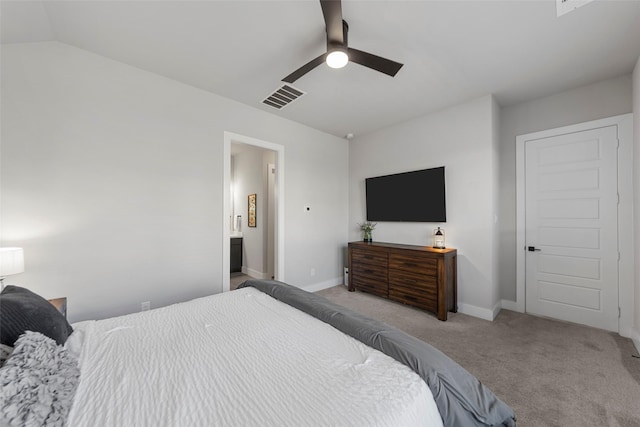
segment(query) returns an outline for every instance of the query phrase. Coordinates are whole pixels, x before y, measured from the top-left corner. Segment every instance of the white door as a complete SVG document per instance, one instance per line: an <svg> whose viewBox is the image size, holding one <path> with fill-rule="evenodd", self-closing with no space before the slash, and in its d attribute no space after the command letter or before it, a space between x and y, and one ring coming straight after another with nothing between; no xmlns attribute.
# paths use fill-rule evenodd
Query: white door
<svg viewBox="0 0 640 427"><path fill-rule="evenodd" d="M617 126L599 128L525 142L526 232L526 312L579 323L617 332L619 312L618 295L618 260L617 209L618 201L617 178Z"/></svg>

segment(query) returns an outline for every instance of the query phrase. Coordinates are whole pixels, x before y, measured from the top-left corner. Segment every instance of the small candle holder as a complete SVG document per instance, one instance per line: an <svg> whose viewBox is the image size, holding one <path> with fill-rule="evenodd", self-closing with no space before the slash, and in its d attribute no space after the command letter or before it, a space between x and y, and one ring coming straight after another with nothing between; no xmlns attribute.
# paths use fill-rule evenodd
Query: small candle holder
<svg viewBox="0 0 640 427"><path fill-rule="evenodd" d="M434 229L433 236L433 247L439 249L444 249L445 247L445 234L444 230L439 227L436 229Z"/></svg>

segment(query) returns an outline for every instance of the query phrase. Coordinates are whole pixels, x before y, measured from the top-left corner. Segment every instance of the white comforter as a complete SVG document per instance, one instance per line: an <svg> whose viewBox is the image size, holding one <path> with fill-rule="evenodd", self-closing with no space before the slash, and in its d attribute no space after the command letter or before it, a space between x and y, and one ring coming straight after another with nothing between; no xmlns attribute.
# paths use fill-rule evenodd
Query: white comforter
<svg viewBox="0 0 640 427"><path fill-rule="evenodd" d="M79 353L81 380L69 418L70 426L375 426L441 426L442 422L430 390L417 374L404 365L342 333L332 327L253 288L247 288L146 312L104 320L78 323L66 347Z"/></svg>

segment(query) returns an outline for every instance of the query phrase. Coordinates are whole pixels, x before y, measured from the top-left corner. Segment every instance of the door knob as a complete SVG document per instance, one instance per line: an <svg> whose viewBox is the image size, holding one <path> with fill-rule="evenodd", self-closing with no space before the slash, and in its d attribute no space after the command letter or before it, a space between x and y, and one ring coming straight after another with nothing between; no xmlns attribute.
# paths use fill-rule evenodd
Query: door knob
<svg viewBox="0 0 640 427"><path fill-rule="evenodd" d="M528 246L528 251L532 252L537 251L541 251L541 249L537 248L536 248L533 246Z"/></svg>

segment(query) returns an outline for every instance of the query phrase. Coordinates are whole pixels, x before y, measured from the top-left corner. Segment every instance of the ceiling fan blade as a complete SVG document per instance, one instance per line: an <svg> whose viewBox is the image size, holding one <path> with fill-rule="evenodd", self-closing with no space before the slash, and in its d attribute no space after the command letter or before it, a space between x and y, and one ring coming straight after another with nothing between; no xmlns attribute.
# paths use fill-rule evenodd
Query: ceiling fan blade
<svg viewBox="0 0 640 427"><path fill-rule="evenodd" d="M353 62L386 74L393 77L402 68L403 64L352 48L348 48L349 61Z"/></svg>
<svg viewBox="0 0 640 427"><path fill-rule="evenodd" d="M325 53L314 59L301 67L281 80L288 83L292 83L301 77L321 64L325 62L325 59L328 53Z"/></svg>
<svg viewBox="0 0 640 427"><path fill-rule="evenodd" d="M343 45L344 43L343 20L342 15L341 0L320 0L321 5L326 27L327 37L328 42Z"/></svg>

